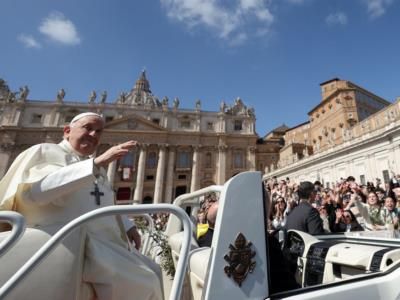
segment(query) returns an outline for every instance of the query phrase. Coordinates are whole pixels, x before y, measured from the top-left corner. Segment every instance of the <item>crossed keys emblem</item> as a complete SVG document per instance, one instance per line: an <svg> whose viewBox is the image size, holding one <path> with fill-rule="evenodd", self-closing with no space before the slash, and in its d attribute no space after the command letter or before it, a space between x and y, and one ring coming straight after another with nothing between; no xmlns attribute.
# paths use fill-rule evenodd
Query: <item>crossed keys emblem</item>
<svg viewBox="0 0 400 300"><path fill-rule="evenodd" d="M241 287L242 282L244 281L249 273L252 273L256 265L256 262L252 260L256 254L256 252L251 250L252 243L247 241L245 237L242 233L238 233L233 246L231 243L229 246L230 251L223 258L230 264L227 266L225 266L224 270L228 277L232 277L233 280Z"/></svg>

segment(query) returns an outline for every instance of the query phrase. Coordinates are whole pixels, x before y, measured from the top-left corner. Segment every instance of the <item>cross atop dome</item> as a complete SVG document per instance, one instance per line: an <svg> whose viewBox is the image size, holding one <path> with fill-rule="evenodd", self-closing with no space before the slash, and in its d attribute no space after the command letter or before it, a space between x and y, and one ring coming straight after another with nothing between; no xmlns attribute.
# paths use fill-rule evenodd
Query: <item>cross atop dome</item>
<svg viewBox="0 0 400 300"><path fill-rule="evenodd" d="M149 82L146 77L146 71L144 67L141 73L141 74L135 84L133 91L137 93L145 92L147 93L151 93L150 86Z"/></svg>

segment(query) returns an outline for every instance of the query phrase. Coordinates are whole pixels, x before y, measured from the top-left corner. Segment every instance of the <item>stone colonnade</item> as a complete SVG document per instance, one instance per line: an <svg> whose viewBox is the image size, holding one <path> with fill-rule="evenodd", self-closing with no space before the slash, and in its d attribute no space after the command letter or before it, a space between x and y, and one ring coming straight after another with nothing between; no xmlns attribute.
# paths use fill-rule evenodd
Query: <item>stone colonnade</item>
<svg viewBox="0 0 400 300"><path fill-rule="evenodd" d="M173 200L174 178L176 173L175 166L178 146L165 144L158 144L158 157L156 171L153 199L153 203L160 203L164 202L169 203ZM137 168L136 177L134 181L135 185L133 196L133 203L142 203L145 181L147 156L150 148L150 144L141 144L137 152L139 156L136 168ZM201 188L201 179L204 175L202 165L203 153L201 144L197 146L192 146L192 152L191 175L190 182L188 187L190 192L196 191ZM227 169L228 165L227 163L229 146L221 145L215 148L216 167L215 174L216 184L220 185L224 184L227 179ZM246 159L247 170L255 170L255 152L254 147L249 147L244 153L244 159ZM113 185L117 169L117 162L113 162L108 166L107 175L109 180Z"/></svg>

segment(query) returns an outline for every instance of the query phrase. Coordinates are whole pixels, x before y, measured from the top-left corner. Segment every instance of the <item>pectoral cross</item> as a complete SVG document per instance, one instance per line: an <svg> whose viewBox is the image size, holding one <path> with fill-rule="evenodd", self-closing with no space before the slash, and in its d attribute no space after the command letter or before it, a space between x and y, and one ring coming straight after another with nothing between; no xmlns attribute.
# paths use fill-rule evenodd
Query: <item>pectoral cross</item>
<svg viewBox="0 0 400 300"><path fill-rule="evenodd" d="M97 182L95 182L94 185L94 191L89 194L93 195L95 198L96 203L99 207L100 203L100 197L105 195L104 194L104 193L99 190Z"/></svg>

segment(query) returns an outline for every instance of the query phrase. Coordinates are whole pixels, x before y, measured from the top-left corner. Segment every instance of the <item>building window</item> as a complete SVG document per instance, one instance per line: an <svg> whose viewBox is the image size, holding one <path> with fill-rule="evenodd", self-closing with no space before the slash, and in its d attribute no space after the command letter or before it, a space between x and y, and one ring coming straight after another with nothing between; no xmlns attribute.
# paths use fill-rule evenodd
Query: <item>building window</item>
<svg viewBox="0 0 400 300"><path fill-rule="evenodd" d="M150 169L152 169L156 168L157 162L157 156L156 152L151 152L148 154L147 161L147 165L146 167Z"/></svg>
<svg viewBox="0 0 400 300"><path fill-rule="evenodd" d="M207 122L207 130L212 130L210 131L214 130L214 123L212 122Z"/></svg>
<svg viewBox="0 0 400 300"><path fill-rule="evenodd" d="M143 198L142 204L152 204L153 202L153 198L151 196L147 196Z"/></svg>
<svg viewBox="0 0 400 300"><path fill-rule="evenodd" d="M234 158L233 164L235 169L239 169L244 168L244 158L243 153L239 152L233 154L233 160Z"/></svg>
<svg viewBox="0 0 400 300"><path fill-rule="evenodd" d="M364 185L366 184L365 175L360 175L360 182L363 186Z"/></svg>
<svg viewBox="0 0 400 300"><path fill-rule="evenodd" d="M241 131L243 128L243 121L241 120L235 120L234 123L234 131Z"/></svg>
<svg viewBox="0 0 400 300"><path fill-rule="evenodd" d="M187 189L187 187L185 186L177 186L175 189L175 198L181 195L186 193Z"/></svg>
<svg viewBox="0 0 400 300"><path fill-rule="evenodd" d="M105 122L108 123L113 121L114 117L112 116L106 116L105 118Z"/></svg>
<svg viewBox="0 0 400 300"><path fill-rule="evenodd" d="M131 193L131 189L128 187L120 187L122 188L118 188L117 193L117 199L118 201L123 200L130 200Z"/></svg>
<svg viewBox="0 0 400 300"><path fill-rule="evenodd" d="M212 168L212 154L209 152L205 154L205 168Z"/></svg>
<svg viewBox="0 0 400 300"><path fill-rule="evenodd" d="M178 152L177 159L177 168L190 168L191 166L191 157L190 152Z"/></svg>
<svg viewBox="0 0 400 300"><path fill-rule="evenodd" d="M180 123L180 127L183 128L187 129L191 127L191 125L190 120L182 120Z"/></svg>
<svg viewBox="0 0 400 300"><path fill-rule="evenodd" d="M383 170L382 173L383 175L384 183L388 183L390 182L390 178L389 171L387 170Z"/></svg>
<svg viewBox="0 0 400 300"><path fill-rule="evenodd" d="M151 120L153 121L152 122L158 125L160 124L160 119L156 118L155 118Z"/></svg>
<svg viewBox="0 0 400 300"><path fill-rule="evenodd" d="M121 158L120 162L120 166L123 167L129 167L133 168L134 166L135 157L136 153L134 152L128 152L126 155Z"/></svg>
<svg viewBox="0 0 400 300"><path fill-rule="evenodd" d="M120 159L119 164L119 169L122 173L121 174L121 179L124 181L130 181L132 178L132 174L134 169L135 153L131 152L128 152L125 156Z"/></svg>
<svg viewBox="0 0 400 300"><path fill-rule="evenodd" d="M146 178L147 181L153 181L154 180L154 176L152 175L147 175Z"/></svg>
<svg viewBox="0 0 400 300"><path fill-rule="evenodd" d="M178 180L186 180L187 176L183 174L179 174L181 175L178 175Z"/></svg>
<svg viewBox="0 0 400 300"><path fill-rule="evenodd" d="M42 118L42 114L33 114L32 117L32 122L30 123L35 124L41 124Z"/></svg>

